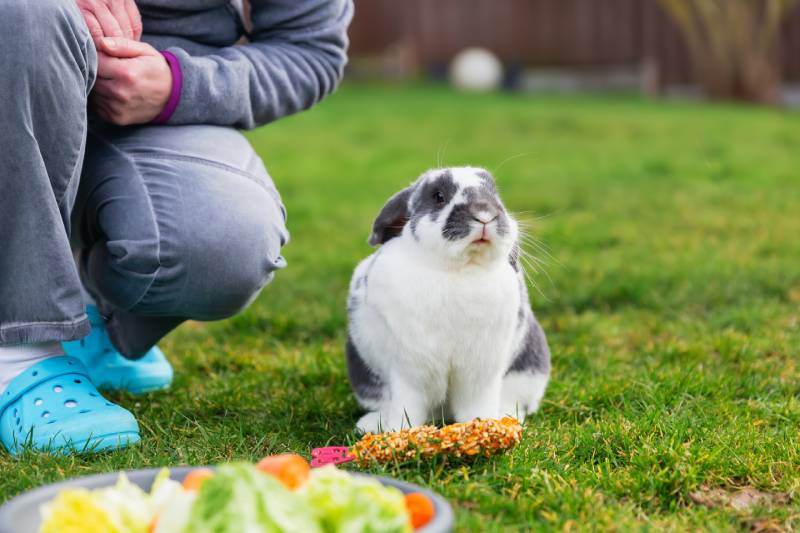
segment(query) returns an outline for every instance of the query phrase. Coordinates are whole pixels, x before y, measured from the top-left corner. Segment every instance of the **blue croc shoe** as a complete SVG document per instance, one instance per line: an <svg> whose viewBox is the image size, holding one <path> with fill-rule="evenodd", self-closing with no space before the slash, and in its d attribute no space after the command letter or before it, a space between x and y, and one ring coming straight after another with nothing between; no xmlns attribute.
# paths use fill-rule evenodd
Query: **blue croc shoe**
<svg viewBox="0 0 800 533"><path fill-rule="evenodd" d="M12 380L0 398L0 441L13 456L26 446L36 450L64 453L83 453L122 448L140 441L138 424L130 412L102 397L89 379L89 372L80 360L65 355L45 360L31 367Z"/></svg>
<svg viewBox="0 0 800 533"><path fill-rule="evenodd" d="M151 348L143 357L136 359L128 359L116 350L109 339L103 318L95 306L88 306L87 311L92 327L90 334L82 339L63 343L66 354L81 360L89 370L91 379L95 386L101 389L124 390L134 394L140 394L168 388L173 380L173 369L158 346Z"/></svg>

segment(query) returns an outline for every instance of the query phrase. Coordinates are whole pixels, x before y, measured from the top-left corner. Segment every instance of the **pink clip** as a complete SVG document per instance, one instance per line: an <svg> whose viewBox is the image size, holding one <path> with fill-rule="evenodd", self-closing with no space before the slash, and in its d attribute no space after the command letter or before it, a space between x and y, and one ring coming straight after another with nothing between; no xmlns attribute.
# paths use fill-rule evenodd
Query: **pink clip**
<svg viewBox="0 0 800 533"><path fill-rule="evenodd" d="M314 468L330 464L336 465L349 462L355 460L355 455L353 455L348 447L337 446L314 448L311 454L312 456L311 467Z"/></svg>

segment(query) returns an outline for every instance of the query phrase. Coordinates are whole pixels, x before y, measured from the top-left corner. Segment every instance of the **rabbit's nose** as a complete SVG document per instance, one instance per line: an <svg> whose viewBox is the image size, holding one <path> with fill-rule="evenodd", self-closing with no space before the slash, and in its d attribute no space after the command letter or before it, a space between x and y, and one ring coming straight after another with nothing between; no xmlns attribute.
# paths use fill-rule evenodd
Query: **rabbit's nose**
<svg viewBox="0 0 800 533"><path fill-rule="evenodd" d="M482 201L473 203L470 207L470 211L473 219L484 224L488 224L497 218L499 214L497 209L487 202Z"/></svg>
<svg viewBox="0 0 800 533"><path fill-rule="evenodd" d="M473 219L485 225L490 223L496 219L499 216L486 210L482 210L473 214Z"/></svg>

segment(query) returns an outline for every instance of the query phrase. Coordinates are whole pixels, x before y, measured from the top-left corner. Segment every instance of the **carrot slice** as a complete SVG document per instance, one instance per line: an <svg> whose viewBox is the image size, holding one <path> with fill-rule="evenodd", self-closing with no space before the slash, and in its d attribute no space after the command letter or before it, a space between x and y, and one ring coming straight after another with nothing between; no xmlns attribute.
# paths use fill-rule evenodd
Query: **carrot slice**
<svg viewBox="0 0 800 533"><path fill-rule="evenodd" d="M256 466L259 471L277 478L286 488L294 490L306 483L309 476L310 466L308 462L302 457L296 454L287 453L263 458Z"/></svg>
<svg viewBox="0 0 800 533"><path fill-rule="evenodd" d="M202 484L208 479L214 476L214 472L212 470L205 468L201 468L190 471L185 477L182 483L183 488L188 491L199 491Z"/></svg>
<svg viewBox="0 0 800 533"><path fill-rule="evenodd" d="M406 508L410 516L410 520L413 528L418 529L428 523L433 517L435 512L433 503L428 497L421 493L410 493L405 495L405 502Z"/></svg>

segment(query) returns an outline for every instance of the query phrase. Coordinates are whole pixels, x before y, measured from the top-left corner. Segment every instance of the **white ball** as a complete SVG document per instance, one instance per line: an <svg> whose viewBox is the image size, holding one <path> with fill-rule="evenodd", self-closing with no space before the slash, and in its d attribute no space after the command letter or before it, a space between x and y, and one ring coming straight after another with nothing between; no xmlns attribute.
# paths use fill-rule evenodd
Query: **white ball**
<svg viewBox="0 0 800 533"><path fill-rule="evenodd" d="M500 86L503 75L503 67L499 59L491 51L481 48L468 48L458 53L452 61L450 66L449 73L451 83L459 89L470 91L487 91L496 89Z"/></svg>

